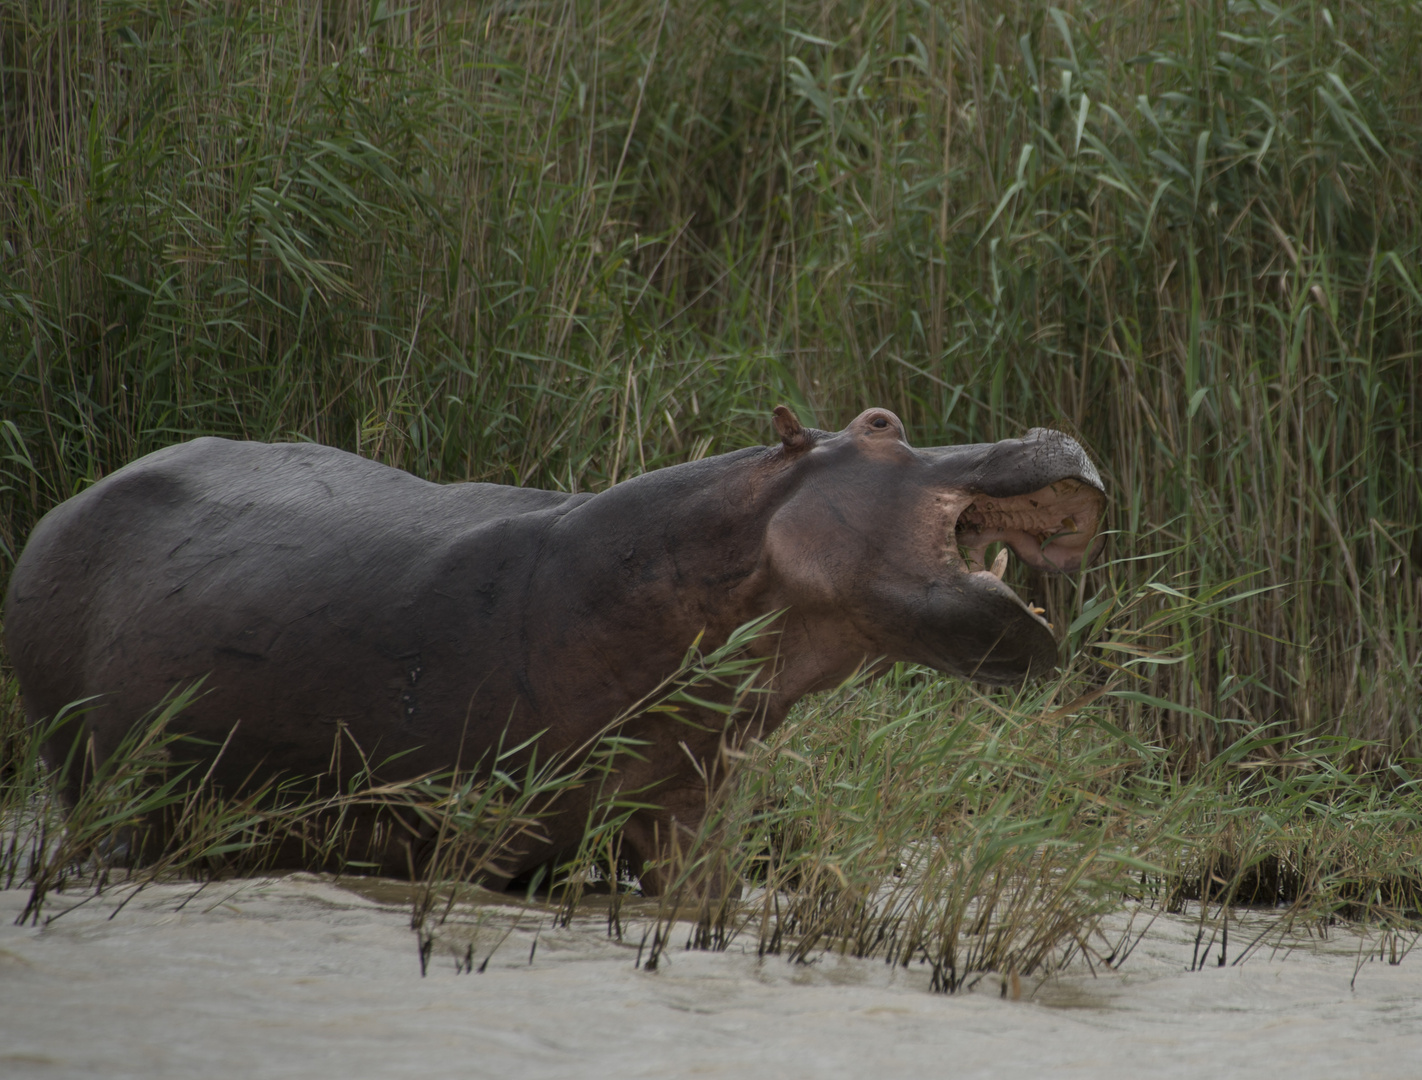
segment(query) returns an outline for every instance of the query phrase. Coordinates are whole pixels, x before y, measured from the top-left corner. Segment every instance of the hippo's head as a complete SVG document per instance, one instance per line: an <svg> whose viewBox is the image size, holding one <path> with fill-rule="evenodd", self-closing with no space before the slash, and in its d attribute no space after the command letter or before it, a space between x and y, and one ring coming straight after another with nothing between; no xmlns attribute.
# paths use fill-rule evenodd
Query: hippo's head
<svg viewBox="0 0 1422 1080"><path fill-rule="evenodd" d="M886 409L870 408L837 434L803 428L791 410L781 405L774 411L786 467L798 478L769 523L767 551L779 602L793 609L821 650L921 663L959 676L993 684L1013 683L1053 668L1058 650L1051 626L1002 581L1010 549L1030 565L1050 572L1077 569L1095 546L1106 501L1100 475L1079 444L1059 431L1035 428L1024 437L995 443L933 448L910 447L901 421ZM989 565L987 558L994 544L1004 545Z"/></svg>

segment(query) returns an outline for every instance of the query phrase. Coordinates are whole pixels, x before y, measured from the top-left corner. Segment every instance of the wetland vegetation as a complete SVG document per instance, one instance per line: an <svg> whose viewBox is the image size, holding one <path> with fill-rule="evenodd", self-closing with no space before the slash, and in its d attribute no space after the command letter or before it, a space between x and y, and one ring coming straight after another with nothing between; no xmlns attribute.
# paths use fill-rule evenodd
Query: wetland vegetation
<svg viewBox="0 0 1422 1080"><path fill-rule="evenodd" d="M681 863L641 962L684 940L715 948L739 937L799 959L827 949L932 965L938 988L1047 970L1073 953L1117 964L1130 944L1091 936L1101 916L1126 904L1199 908L1203 964L1237 960L1251 942L1225 943L1231 903L1278 906L1277 933L1363 919L1404 952L1422 904L1419 705L1422 701L1422 380L1422 5L1090 0L1051 6L1008 0L414 3L0 2L0 579L45 510L138 455L198 434L329 442L429 477L597 491L641 471L769 440L768 410L780 400L829 429L876 403L896 410L919 446L997 440L1043 424L1071 431L1103 469L1114 529L1102 562L1070 582L1008 572L1064 634L1060 677L1017 693L987 692L910 668L809 700L766 745L752 748ZM144 815L178 813L186 836L144 874L260 868L262 846L358 799L388 798L441 825L445 874L463 871L526 827L540 792L597 775L599 760L529 778L438 777L400 788L224 800L176 768L162 709L58 834L37 754L7 671L0 686L0 816L8 823L0 879L32 885L39 904L62 883L98 885ZM550 882L570 912L586 882L615 869L616 804L591 823L583 854ZM703 680L744 678L733 653L692 656L660 707ZM451 897L433 875L414 912L423 956ZM744 899L707 900L703 880L746 879Z"/></svg>

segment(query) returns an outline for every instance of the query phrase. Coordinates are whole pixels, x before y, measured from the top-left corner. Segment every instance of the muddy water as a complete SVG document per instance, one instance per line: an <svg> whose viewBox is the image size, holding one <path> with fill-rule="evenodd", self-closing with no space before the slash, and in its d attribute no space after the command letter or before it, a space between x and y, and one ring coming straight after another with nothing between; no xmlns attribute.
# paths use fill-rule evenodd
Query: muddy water
<svg viewBox="0 0 1422 1080"><path fill-rule="evenodd" d="M827 959L806 967L749 955L673 952L656 973L635 970L636 911L626 947L610 941L595 913L569 930L552 930L547 912L497 902L470 912L444 936L423 979L401 888L375 883L350 888L313 875L208 886L146 889L111 919L121 893L78 907L42 929L13 926L25 894L0 891L0 1077L327 1077L368 1079L391 1077L897 1077L923 1073L954 1077L1422 1077L1422 951L1398 966L1366 961L1356 975L1360 939L1344 934L1234 966L1188 972L1196 925L1183 919L1157 918L1121 973L1071 973L1039 986L1024 980L1021 1000L1001 999L996 980L969 994L947 997L926 993L927 974L863 961ZM455 958L472 947L476 961L493 952L484 973L457 974Z"/></svg>

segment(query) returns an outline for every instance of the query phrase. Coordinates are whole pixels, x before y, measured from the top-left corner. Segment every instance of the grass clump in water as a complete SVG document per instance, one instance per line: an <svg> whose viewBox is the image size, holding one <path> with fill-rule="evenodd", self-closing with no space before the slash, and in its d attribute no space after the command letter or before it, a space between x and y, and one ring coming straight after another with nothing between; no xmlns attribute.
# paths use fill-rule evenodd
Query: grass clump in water
<svg viewBox="0 0 1422 1080"><path fill-rule="evenodd" d="M645 946L644 964L656 965L685 936L686 947L725 948L737 941L802 963L830 953L929 967L932 988L952 992L994 976L1016 993L1022 978L1044 977L1076 960L1103 969L1123 964L1154 913L1183 911L1191 901L1200 918L1198 964L1234 962L1345 920L1365 924L1373 936L1401 942L1417 935L1422 876L1415 845L1422 807L1408 761L1386 771L1356 770L1360 747L1221 721L1236 737L1209 765L1186 773L1169 747L1133 738L1125 726L1143 698L1127 666L1108 673L1092 653L1169 663L1172 651L1144 649L1128 609L1150 603L1149 636L1179 638L1192 621L1247 598L1250 590L1201 598L1170 588L1171 606L1159 609L1156 588L1112 603L1127 630L1085 640L1078 662L1056 681L1019 695L987 694L920 669L901 667L876 685L857 680L806 702L783 728L739 760L740 773L680 859ZM1229 947L1230 910L1244 904L1273 911L1265 931ZM752 884L747 898L720 896L705 883L732 876ZM1135 912L1123 929L1113 915Z"/></svg>

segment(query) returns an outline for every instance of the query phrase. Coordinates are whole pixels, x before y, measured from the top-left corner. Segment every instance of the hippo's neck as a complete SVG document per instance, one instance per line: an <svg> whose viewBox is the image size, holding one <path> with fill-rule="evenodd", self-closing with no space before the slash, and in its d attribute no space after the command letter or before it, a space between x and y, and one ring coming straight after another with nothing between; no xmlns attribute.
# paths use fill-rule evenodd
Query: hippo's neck
<svg viewBox="0 0 1422 1080"><path fill-rule="evenodd" d="M764 550L767 527L794 480L779 448L757 448L661 470L617 485L559 516L542 546L534 574L530 634L530 682L565 700L607 699L604 708L612 716L650 692L680 661L699 634L703 652L722 644L739 624L773 609L774 592ZM558 706L551 701L535 703L536 711ZM773 722L780 720L785 708L773 707Z"/></svg>

